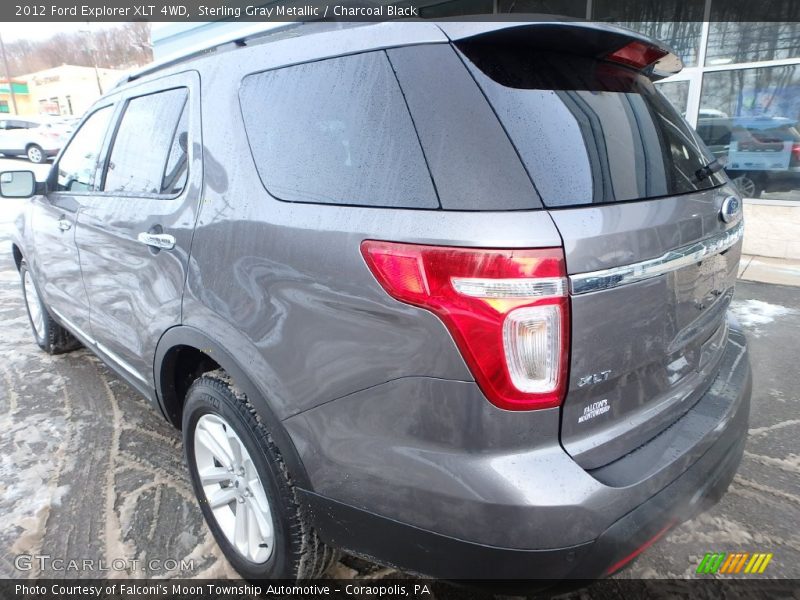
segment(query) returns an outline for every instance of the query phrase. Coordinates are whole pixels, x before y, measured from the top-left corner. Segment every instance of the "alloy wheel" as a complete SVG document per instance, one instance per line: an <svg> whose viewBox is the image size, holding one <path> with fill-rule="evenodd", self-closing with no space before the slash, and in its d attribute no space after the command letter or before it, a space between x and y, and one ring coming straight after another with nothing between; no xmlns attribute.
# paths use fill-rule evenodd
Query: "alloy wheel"
<svg viewBox="0 0 800 600"><path fill-rule="evenodd" d="M36 163L41 163L43 159L43 155L41 150L37 147L33 146L35 147L28 148L27 155L30 161Z"/></svg>
<svg viewBox="0 0 800 600"><path fill-rule="evenodd" d="M735 178L733 181L740 193L744 197L751 198L755 196L756 188L755 180L747 176L743 175Z"/></svg>
<svg viewBox="0 0 800 600"><path fill-rule="evenodd" d="M45 330L44 317L38 293L29 271L25 270L23 281L25 299L29 313L32 325L38 339L43 339Z"/></svg>
<svg viewBox="0 0 800 600"><path fill-rule="evenodd" d="M274 546L274 525L268 500L265 490L249 452L230 424L217 414L205 414L197 420L194 432L194 455L195 467L208 504L219 527L233 548L244 558L255 563L265 563L272 554Z"/></svg>

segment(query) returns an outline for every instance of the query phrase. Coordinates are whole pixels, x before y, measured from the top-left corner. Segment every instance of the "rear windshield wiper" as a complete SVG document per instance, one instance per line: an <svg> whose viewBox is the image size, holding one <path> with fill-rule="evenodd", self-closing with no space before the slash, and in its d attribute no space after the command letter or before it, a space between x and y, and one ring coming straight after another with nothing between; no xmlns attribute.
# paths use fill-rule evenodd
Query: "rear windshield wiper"
<svg viewBox="0 0 800 600"><path fill-rule="evenodd" d="M696 178L700 181L723 169L724 165L718 159L714 159L714 160L697 170L695 173Z"/></svg>

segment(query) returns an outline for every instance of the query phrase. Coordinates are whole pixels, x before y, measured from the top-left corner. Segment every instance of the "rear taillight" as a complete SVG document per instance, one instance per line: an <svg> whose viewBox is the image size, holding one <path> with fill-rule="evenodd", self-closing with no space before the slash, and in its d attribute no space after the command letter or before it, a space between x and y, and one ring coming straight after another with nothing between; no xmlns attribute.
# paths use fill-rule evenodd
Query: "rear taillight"
<svg viewBox="0 0 800 600"><path fill-rule="evenodd" d="M800 143L794 143L791 148L791 152L792 158L795 161L800 162Z"/></svg>
<svg viewBox="0 0 800 600"><path fill-rule="evenodd" d="M554 407L561 404L565 392L568 356L569 314L564 256L561 248L529 249L475 249L417 245L368 240L362 243L361 249L367 265L383 288L396 300L430 310L444 322L483 392L492 403L503 409L524 410Z"/></svg>
<svg viewBox="0 0 800 600"><path fill-rule="evenodd" d="M669 54L666 50L638 41L633 41L605 57L610 61L623 64L640 69L650 65Z"/></svg>

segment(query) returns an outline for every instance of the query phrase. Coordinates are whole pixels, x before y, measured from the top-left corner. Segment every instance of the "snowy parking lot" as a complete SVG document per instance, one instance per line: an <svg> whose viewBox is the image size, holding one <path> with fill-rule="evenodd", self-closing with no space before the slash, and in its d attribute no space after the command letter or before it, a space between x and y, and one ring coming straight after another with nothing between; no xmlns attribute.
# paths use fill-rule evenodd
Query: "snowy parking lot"
<svg viewBox="0 0 800 600"><path fill-rule="evenodd" d="M17 557L23 554L94 560L125 559L127 565L151 564L151 572L127 573L132 576L235 577L204 524L184 466L179 435L138 394L85 349L53 358L41 352L32 339L6 234L0 233L0 510L0 577L65 576L51 565L20 565ZM769 552L774 554L765 576L800 579L800 426L797 376L797 341L800 337L800 289L739 281L732 309L747 330L754 373L754 388L749 438L743 462L728 493L715 508L670 532L617 578L692 577L705 552ZM378 576L397 574L359 560L346 558L331 569L333 577ZM1 212L6 227L18 205L5 203ZM101 576L105 573L74 572L66 577Z"/></svg>

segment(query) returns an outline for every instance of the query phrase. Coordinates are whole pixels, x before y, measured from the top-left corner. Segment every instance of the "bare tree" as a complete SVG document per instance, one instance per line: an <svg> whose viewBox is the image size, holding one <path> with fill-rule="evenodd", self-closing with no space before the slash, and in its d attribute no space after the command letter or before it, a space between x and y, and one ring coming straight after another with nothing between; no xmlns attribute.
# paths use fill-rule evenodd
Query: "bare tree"
<svg viewBox="0 0 800 600"><path fill-rule="evenodd" d="M152 61L152 48L150 39L150 24L145 22L129 22L119 26L87 32L77 31L69 33L60 33L48 39L35 41L21 39L6 44L9 66L12 76L16 76L66 64L81 66L95 66L91 48L94 47L98 68L128 68L145 64Z"/></svg>

